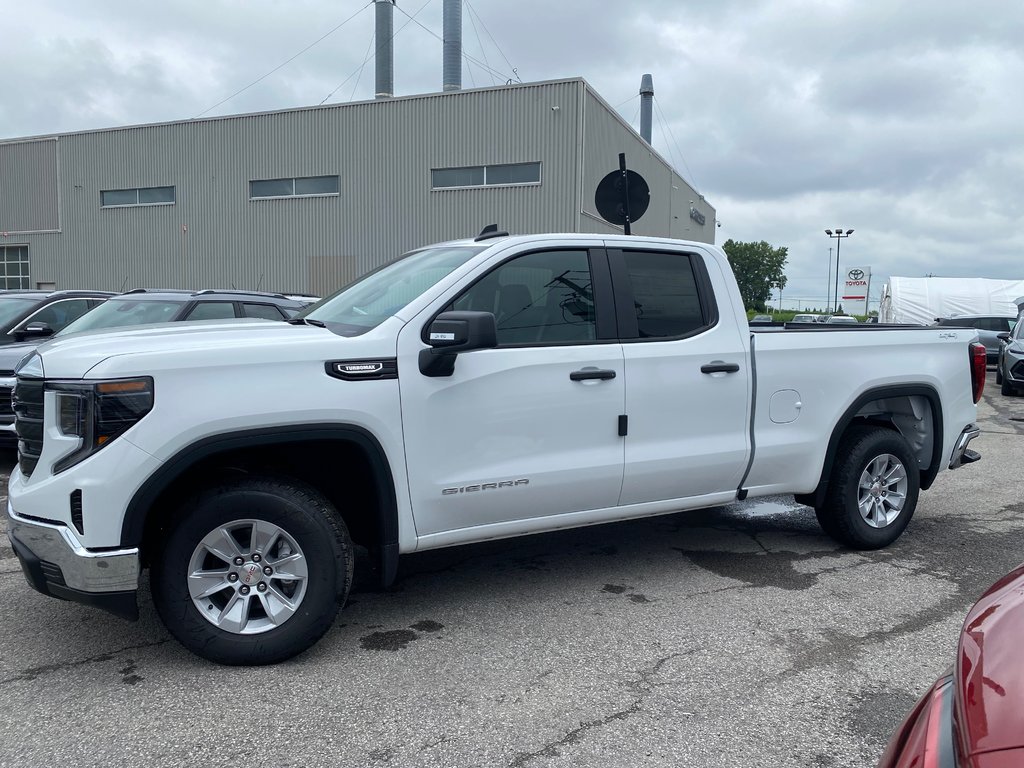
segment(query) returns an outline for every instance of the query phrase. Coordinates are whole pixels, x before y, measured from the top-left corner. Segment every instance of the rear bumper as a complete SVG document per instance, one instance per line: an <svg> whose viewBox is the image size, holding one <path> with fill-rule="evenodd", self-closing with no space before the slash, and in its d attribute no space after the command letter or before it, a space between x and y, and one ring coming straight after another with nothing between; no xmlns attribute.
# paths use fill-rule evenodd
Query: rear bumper
<svg viewBox="0 0 1024 768"><path fill-rule="evenodd" d="M972 424L965 428L956 442L950 458L949 469L955 469L965 464L972 463L981 459L980 454L968 448L970 442L980 435L980 428L976 425Z"/></svg>
<svg viewBox="0 0 1024 768"><path fill-rule="evenodd" d="M138 619L136 596L140 571L139 553L137 548L95 552L82 547L72 530L66 526L18 516L8 503L8 536L28 583L39 592L57 598L94 606L130 620Z"/></svg>

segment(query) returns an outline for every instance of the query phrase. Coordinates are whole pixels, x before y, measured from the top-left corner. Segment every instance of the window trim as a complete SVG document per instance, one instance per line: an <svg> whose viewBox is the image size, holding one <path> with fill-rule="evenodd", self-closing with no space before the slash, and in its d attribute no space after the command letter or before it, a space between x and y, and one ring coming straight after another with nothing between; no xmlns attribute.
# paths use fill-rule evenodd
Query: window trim
<svg viewBox="0 0 1024 768"><path fill-rule="evenodd" d="M312 198L340 197L340 174L324 174L315 176L284 177L269 179L249 179L249 202L268 200L282 200ZM338 191L334 192L310 193L303 193L299 194L294 192L296 180L313 179L334 178L338 184ZM252 191L252 184L260 182L285 181L291 181L293 193L289 195L269 195L253 196Z"/></svg>
<svg viewBox="0 0 1024 768"><path fill-rule="evenodd" d="M32 286L31 275L31 248L29 243L1 243L0 248L0 264L13 264L24 265L26 269L26 274L12 275L7 275L6 265L2 268L3 273L0 277L0 289L7 290L30 290ZM7 251L24 248L25 258L12 262L7 260ZM9 285L9 281L18 279L18 285L13 287Z"/></svg>
<svg viewBox="0 0 1024 768"><path fill-rule="evenodd" d="M72 301L85 301L87 305L86 313L96 306L89 306L91 302L89 297L77 296L70 296L46 303L42 306L37 308L30 314L10 329L6 335L14 335L25 330L28 325L32 323L34 318L39 314L48 309L55 306ZM52 329L55 333L62 329ZM75 320L70 320L66 325Z"/></svg>
<svg viewBox="0 0 1024 768"><path fill-rule="evenodd" d="M101 202L100 208L103 209L170 206L176 205L177 201L176 185L161 185L159 186L100 190ZM141 190L151 190L154 189L171 189L173 198L171 201L157 202L149 202L145 203L139 202L140 194ZM106 204L102 201L104 193L121 192L126 192L134 190L137 202L131 203Z"/></svg>
<svg viewBox="0 0 1024 768"><path fill-rule="evenodd" d="M441 307L431 313L421 330L420 339L429 346L429 327L446 308L494 271L518 258L535 254L565 251L586 251L591 274L594 297L595 325L595 338L587 340L548 342L535 342L512 344L499 344L493 349L523 349L550 348L570 346L586 346L619 343L614 333L616 328L615 317L615 306L611 299L612 278L608 266L607 249L599 246L563 246L531 249L514 253L491 265L471 282L458 290L448 298L442 298Z"/></svg>
<svg viewBox="0 0 1024 768"><path fill-rule="evenodd" d="M618 323L618 340L622 343L653 343L679 341L700 335L717 326L720 318L717 302L705 260L698 251L678 251L662 248L637 247L609 248L608 255L615 295ZM635 299L625 259L625 252L636 252L665 254L677 258L687 258L692 268L704 325L681 335L660 337L640 337L634 306Z"/></svg>
<svg viewBox="0 0 1024 768"><path fill-rule="evenodd" d="M434 168L430 168L430 192L440 191L499 188L541 186L543 182L543 162L538 160L512 163L494 163ZM499 167L521 165L534 165L538 166L538 180L527 182L497 183L487 183L487 168L492 167ZM448 186L434 187L433 171L458 170L474 169L482 168L484 172L484 184L470 185Z"/></svg>

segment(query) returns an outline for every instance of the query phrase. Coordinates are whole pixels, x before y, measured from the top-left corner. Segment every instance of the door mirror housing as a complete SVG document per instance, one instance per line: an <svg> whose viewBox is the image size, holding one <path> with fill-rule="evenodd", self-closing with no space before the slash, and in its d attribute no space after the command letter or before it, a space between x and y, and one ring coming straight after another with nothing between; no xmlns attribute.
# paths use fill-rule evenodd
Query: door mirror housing
<svg viewBox="0 0 1024 768"><path fill-rule="evenodd" d="M997 338L1005 342L1009 342L1011 334L1008 332L997 333Z"/></svg>
<svg viewBox="0 0 1024 768"><path fill-rule="evenodd" d="M47 323L39 322L34 322L15 330L12 335L20 341L28 339L43 338L48 337L53 335L54 331Z"/></svg>
<svg viewBox="0 0 1024 768"><path fill-rule="evenodd" d="M424 331L423 339L430 347L420 351L419 358L419 368L423 375L435 377L451 376L454 371L455 360L459 353L497 347L496 322L493 313L474 311L450 311L439 314Z"/></svg>

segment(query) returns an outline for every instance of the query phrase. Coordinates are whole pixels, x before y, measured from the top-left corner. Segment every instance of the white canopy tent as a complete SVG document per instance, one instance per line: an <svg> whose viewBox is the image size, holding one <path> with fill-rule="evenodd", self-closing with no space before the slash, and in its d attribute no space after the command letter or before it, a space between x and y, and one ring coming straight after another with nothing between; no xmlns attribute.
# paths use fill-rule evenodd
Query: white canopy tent
<svg viewBox="0 0 1024 768"><path fill-rule="evenodd" d="M879 313L879 321L883 323L899 323L932 324L938 318L946 318L971 314L986 314L1016 317L1019 312L1015 302L1024 296L1024 280L1003 280L980 278L890 277L883 290Z"/></svg>

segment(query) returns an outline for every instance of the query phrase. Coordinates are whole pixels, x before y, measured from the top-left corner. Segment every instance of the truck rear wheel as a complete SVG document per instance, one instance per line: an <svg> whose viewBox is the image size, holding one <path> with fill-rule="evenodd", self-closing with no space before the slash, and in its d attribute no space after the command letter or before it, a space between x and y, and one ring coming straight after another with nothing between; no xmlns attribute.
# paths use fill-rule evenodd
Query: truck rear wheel
<svg viewBox="0 0 1024 768"><path fill-rule="evenodd" d="M875 549L887 546L897 539L909 523L916 508L920 486L919 470L913 453L903 437L898 432L886 428L865 426L852 429L842 438L823 506L815 509L820 524L825 533L842 543L857 549Z"/></svg>
<svg viewBox="0 0 1024 768"><path fill-rule="evenodd" d="M192 652L214 662L231 665L257 665L281 662L311 647L329 629L351 586L354 560L352 544L346 526L330 502L311 487L290 479L245 479L203 491L180 508L175 518L180 521L171 531L161 551L154 559L151 577L155 605L167 629Z"/></svg>

